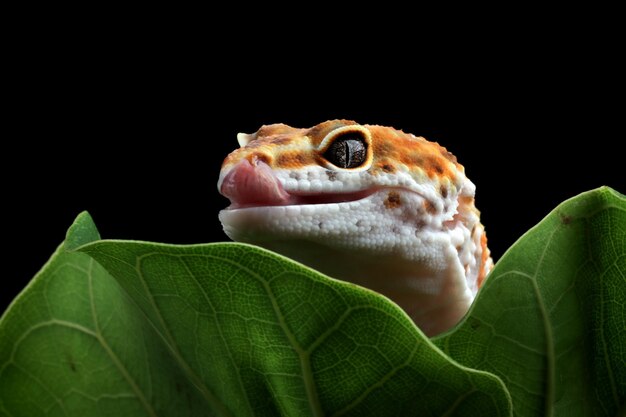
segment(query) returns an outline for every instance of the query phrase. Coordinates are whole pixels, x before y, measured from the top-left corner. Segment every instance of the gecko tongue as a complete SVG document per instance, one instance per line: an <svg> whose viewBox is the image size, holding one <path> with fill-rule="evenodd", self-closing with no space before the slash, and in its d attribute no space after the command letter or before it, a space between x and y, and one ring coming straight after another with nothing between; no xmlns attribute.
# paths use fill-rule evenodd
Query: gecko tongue
<svg viewBox="0 0 626 417"><path fill-rule="evenodd" d="M278 206L287 205L293 203L293 197L283 189L282 185L273 173L270 167L262 161L257 161L253 166L246 158L232 168L225 177L220 188L220 193L230 199L232 208L251 206Z"/></svg>

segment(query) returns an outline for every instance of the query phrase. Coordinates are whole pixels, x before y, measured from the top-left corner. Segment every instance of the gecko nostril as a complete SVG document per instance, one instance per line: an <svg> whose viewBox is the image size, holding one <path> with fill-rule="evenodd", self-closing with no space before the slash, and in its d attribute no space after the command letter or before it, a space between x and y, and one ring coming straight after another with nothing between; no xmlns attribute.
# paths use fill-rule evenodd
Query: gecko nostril
<svg viewBox="0 0 626 417"><path fill-rule="evenodd" d="M268 165L271 165L271 157L265 154L257 152L248 155L246 159L249 161L252 166L257 166L259 162L262 162Z"/></svg>

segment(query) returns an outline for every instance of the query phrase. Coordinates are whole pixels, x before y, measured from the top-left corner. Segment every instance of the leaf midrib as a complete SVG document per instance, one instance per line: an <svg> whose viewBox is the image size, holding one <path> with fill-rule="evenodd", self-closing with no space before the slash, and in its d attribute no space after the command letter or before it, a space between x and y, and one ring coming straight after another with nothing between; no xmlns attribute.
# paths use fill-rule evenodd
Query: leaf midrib
<svg viewBox="0 0 626 417"><path fill-rule="evenodd" d="M92 317L95 328L95 336L111 360L130 386L133 391L148 414L152 417L157 417L156 413L149 402L144 395L142 391L119 358L107 343L101 331L96 311L93 293L93 268L94 260L90 258L89 268L87 272L88 278L88 286L90 306Z"/></svg>

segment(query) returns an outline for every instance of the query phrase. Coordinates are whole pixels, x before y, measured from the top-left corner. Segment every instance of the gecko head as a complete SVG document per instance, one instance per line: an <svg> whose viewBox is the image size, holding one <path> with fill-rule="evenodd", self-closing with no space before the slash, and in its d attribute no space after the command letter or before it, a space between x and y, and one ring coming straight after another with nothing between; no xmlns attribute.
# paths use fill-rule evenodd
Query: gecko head
<svg viewBox="0 0 626 417"><path fill-rule="evenodd" d="M436 143L387 127L362 125L346 120L335 120L325 122L308 129L293 128L283 124L266 125L253 134L238 134L239 148L227 156L223 163L218 183L218 190L232 201L230 209L259 206L280 206L310 203L334 203L341 199L354 200L376 192L394 189L398 192L406 191L421 194L430 206L428 211L433 212L448 200L453 201L456 194L465 187L466 194L473 194L473 185L466 180L463 168L452 154Z"/></svg>
<svg viewBox="0 0 626 417"><path fill-rule="evenodd" d="M412 227L412 234L424 228L439 228L454 217L461 196L473 197L475 186L465 177L463 168L452 154L438 144L392 128L359 124L345 120L332 120L307 129L294 128L283 124L264 125L254 134L238 134L239 148L227 156L222 166L218 183L218 190L231 201L231 205L219 215L226 233L235 240L257 243L279 239L318 240L340 237L346 246L367 249L374 237L402 229L405 233Z"/></svg>

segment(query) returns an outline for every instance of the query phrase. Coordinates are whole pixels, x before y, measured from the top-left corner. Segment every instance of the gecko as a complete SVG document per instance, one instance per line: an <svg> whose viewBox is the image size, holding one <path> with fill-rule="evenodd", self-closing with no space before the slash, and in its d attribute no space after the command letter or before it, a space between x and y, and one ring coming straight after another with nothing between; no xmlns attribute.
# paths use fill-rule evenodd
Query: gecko
<svg viewBox="0 0 626 417"><path fill-rule="evenodd" d="M330 120L309 128L294 128L284 124L263 125L256 133L236 135L240 147L227 156L222 165L218 182L218 191L230 200L230 205L218 214L226 235L233 240L257 245L282 254L334 278L351 282L378 292L398 304L426 335L432 336L450 329L464 316L493 265L479 211L475 208L475 185L466 177L464 167L458 163L456 157L439 144L390 127L360 124L346 120Z"/></svg>

